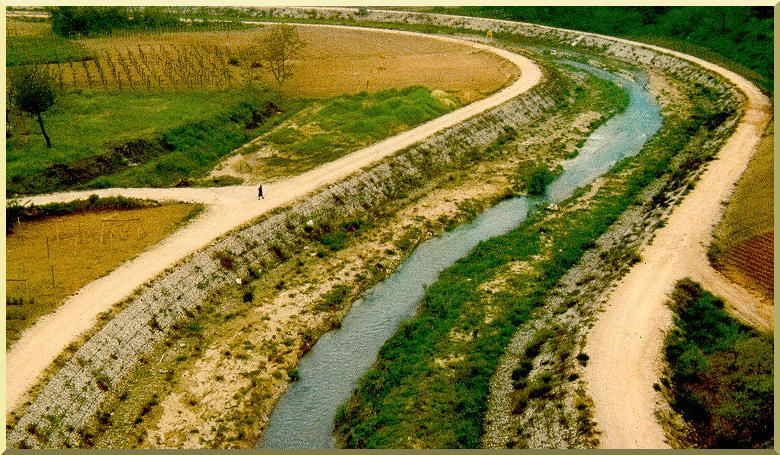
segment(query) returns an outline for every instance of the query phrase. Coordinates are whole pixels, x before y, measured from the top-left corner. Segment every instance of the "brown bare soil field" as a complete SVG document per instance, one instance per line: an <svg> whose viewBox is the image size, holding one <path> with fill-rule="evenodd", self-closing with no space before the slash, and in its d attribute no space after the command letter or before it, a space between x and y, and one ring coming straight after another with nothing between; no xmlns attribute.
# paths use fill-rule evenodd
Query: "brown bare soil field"
<svg viewBox="0 0 780 455"><path fill-rule="evenodd" d="M180 222L197 208L192 204L172 204L139 209L83 213L43 219L20 224L12 235L6 237L6 286L7 292L6 341L9 346L17 339L22 331L33 324L39 317L52 311L67 297L89 282L104 275L126 260L137 255L175 230Z"/></svg>
<svg viewBox="0 0 780 455"><path fill-rule="evenodd" d="M736 246L725 253L723 259L723 271L725 275L743 286L757 291L769 301L773 301L774 289L774 231L755 237Z"/></svg>
<svg viewBox="0 0 780 455"><path fill-rule="evenodd" d="M496 55L455 43L448 43L422 37L390 34L374 31L353 30L299 25L299 34L308 43L294 63L294 74L285 82L281 90L288 96L314 98L349 93L368 92L419 85L456 94L462 102L469 103L497 90L518 76L516 67ZM264 31L264 26L247 30L200 32L149 33L85 39L83 44L97 56L95 60L50 65L51 71L62 86L100 89L169 90L184 90L196 87L218 87L241 86L248 81L276 86L270 73L262 68L257 49Z"/></svg>

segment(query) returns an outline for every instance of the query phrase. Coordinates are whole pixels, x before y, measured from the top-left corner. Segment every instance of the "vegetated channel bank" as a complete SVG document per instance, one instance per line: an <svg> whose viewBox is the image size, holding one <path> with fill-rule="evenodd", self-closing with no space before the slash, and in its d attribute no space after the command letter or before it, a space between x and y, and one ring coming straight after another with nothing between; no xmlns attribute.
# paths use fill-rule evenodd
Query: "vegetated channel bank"
<svg viewBox="0 0 780 455"><path fill-rule="evenodd" d="M314 232L315 236L323 233L319 229L325 221L336 227L343 220L350 221L350 209L356 206L346 206L359 199L353 199L351 189L361 181L365 186L362 190L364 200L369 206L364 208L370 212L374 206L371 201L365 201L366 195L376 197L379 202L390 205L395 202L393 195L403 194L404 189L408 189L410 199L414 198L413 189L445 170L454 163L462 163L480 157L476 155L469 156L470 149L461 147L465 144L472 145L490 143L492 138L500 137L502 127L506 124L531 125L531 121L551 112L552 106L566 98L559 92L551 91L549 82L544 88L534 89L530 94L497 109L489 115L468 123L430 141L381 164L365 175L351 179L318 195L315 202L297 207L289 212L277 214L266 221L224 240L192 259L177 270L155 282L142 294L147 296L143 305L153 304L158 308L172 304L168 314L161 313L162 323L171 324L174 316L178 319L203 320L203 316L195 313L198 303L204 301L207 291L215 290L239 277L245 279L252 274L245 261L251 265L260 259L275 256L274 263L280 258L289 258L310 244L304 239L312 239L312 232L306 232L301 228L309 218L313 218L318 232ZM108 381L98 373L94 378L87 366L81 367L72 358L64 375L58 375L60 379L51 382L22 419L11 434L10 445L22 445L21 440L30 445L65 445L67 436L68 443L89 446L97 428L103 426L101 431L106 432L106 427L116 423L110 412L103 408L98 416L94 415L104 398L110 407L123 400L121 392L115 389L120 379L118 373ZM136 339L140 353L119 352L123 361L133 365L137 359L154 350L149 340L162 340L166 337L153 325L144 325L146 321L158 320L147 317L137 325L144 336ZM655 60L652 56L644 56L659 66L670 68L672 73L685 80L698 79L710 86L720 86L719 81L702 76L699 69L671 58L661 57ZM214 432L217 438L200 442L206 444L240 446L247 436L236 422L229 422L230 429ZM448 146L453 149L447 152L449 161L426 162L421 150L440 150ZM249 248L252 242L259 242L257 235L272 226L276 227L274 231L281 239L265 244L254 244L254 251ZM57 406L62 410L63 405L70 407L76 404L73 414L77 419L63 425ZM54 384L71 391L60 400L51 400L57 396L56 391L48 394L48 402L41 399ZM159 378L151 378L147 381L152 389L153 384L169 376L171 363L166 359ZM147 409L142 400L149 400L153 409L156 401L141 390L138 398L124 396L128 401L138 399L138 407ZM103 344L96 341L98 337L83 346L81 353L97 352ZM619 46L611 51L621 53L625 59L634 60L638 56L623 53L627 48ZM270 385L277 395L284 387L279 385L279 381L272 381ZM298 355L300 351L282 349L286 357ZM256 430L258 423L247 422L243 428ZM79 388L65 382L78 376ZM113 365L108 354L100 365ZM123 318L123 323L134 321L134 314ZM174 326L168 335L177 333L183 326ZM110 332L106 332L102 339L107 342L111 342ZM285 365L294 365L295 358L283 361ZM181 340L189 347L192 342L189 337ZM255 386L254 378L248 377L245 382ZM176 286L188 274L192 279ZM82 394L79 389L82 385L86 386L87 394ZM331 207L330 213L319 212L324 207ZM233 294L240 292L241 286L234 286ZM149 417L159 418L159 414L152 412ZM238 258L248 249L252 250L242 258ZM200 309L207 313L209 306L205 305ZM87 406L79 406L79 396L84 397L80 400ZM444 155L436 155L430 160L437 160ZM392 176L399 176L402 180L393 181ZM348 295L346 301L354 299L355 295ZM279 313L271 312L267 316L274 317ZM76 356L86 363L90 359ZM197 283L203 283L203 289L198 289ZM472 133L479 126L480 134ZM379 271L377 275L384 276L384 271ZM112 367L108 372L115 372L116 367ZM229 271L224 265L233 265ZM392 178L386 179L376 179L381 176ZM650 182L646 179L639 184L645 184ZM52 409L47 409L49 404L53 404ZM96 362L102 356L93 358ZM170 297L164 296L163 289ZM103 413L108 412L108 420ZM269 257L267 251L273 251ZM175 373L170 379L176 379ZM189 269L182 271L183 266ZM79 427L73 426L74 421Z"/></svg>
<svg viewBox="0 0 780 455"><path fill-rule="evenodd" d="M282 398L274 411L260 446L266 448L324 448L332 446L333 418L338 407L346 401L359 378L368 370L381 346L396 330L400 322L413 316L426 288L433 283L442 271L464 256L479 243L515 228L526 219L527 213L537 205L558 202L570 196L575 189L592 181L623 157L637 153L648 138L655 134L661 124L660 110L652 96L643 87L644 83L625 80L593 67L572 62L557 62L571 64L620 85L629 92L629 103L625 110L594 131L581 148L577 156L562 163L563 173L547 188L547 197L517 197L503 202L487 210L472 222L419 245L394 274L367 293L343 320L342 328L321 338L308 356L301 360L298 370L300 378Z"/></svg>

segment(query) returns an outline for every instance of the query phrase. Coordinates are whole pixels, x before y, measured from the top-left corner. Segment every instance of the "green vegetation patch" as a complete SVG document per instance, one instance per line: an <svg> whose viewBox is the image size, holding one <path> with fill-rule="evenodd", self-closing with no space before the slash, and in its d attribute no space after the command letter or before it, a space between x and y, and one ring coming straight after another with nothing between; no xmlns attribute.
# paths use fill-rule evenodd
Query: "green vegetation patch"
<svg viewBox="0 0 780 455"><path fill-rule="evenodd" d="M267 120L278 113L277 100L273 94L251 90L241 91L221 90L197 90L184 93L120 93L86 92L65 94L50 112L44 114L47 130L51 138L52 148L48 149L31 119L22 117L11 122L12 130L6 146L7 194L27 194L58 190L65 188L123 186L159 186L170 185L186 177L198 177L204 175L225 155L251 138L263 132L269 126Z"/></svg>
<svg viewBox="0 0 780 455"><path fill-rule="evenodd" d="M92 54L81 42L60 37L50 33L40 35L8 36L6 42L6 66L14 66L30 64L64 63L65 62L87 60L93 58Z"/></svg>
<svg viewBox="0 0 780 455"><path fill-rule="evenodd" d="M605 177L605 183L585 208L568 208L576 201L574 197L560 204L555 217L546 207L533 212L521 226L505 235L485 241L447 270L427 290L414 318L403 323L379 351L377 362L361 379L354 394L335 416L335 434L340 445L351 448L479 448L491 380L501 355L517 327L534 316L534 312L557 281L637 198L642 190L655 179L672 171L671 160L685 148L694 148L723 120L717 110L703 109L702 114L685 119L668 117L659 133L649 140L638 155L621 160ZM516 261L523 261L528 271L509 275L507 288L494 294L483 293L479 286L492 280ZM548 393L552 387L541 379L528 388L529 397L539 397ZM696 100L705 104L711 95L699 89ZM697 158L684 170L691 171L704 162ZM437 359L459 359L444 366ZM533 342L527 353L529 358L535 354Z"/></svg>
<svg viewBox="0 0 780 455"><path fill-rule="evenodd" d="M279 177L302 172L393 135L447 113L457 106L433 96L427 88L414 86L400 90L392 89L370 94L366 93L339 96L316 102L311 109L306 109L290 117L289 121L265 135L254 150L265 145L273 149L269 157L260 158L261 173L265 176Z"/></svg>
<svg viewBox="0 0 780 455"><path fill-rule="evenodd" d="M707 448L770 448L774 447L773 428L774 377L773 372L773 335L760 333L744 325L724 311L724 301L703 290L699 284L687 279L677 282L670 305L675 314L674 329L667 335L665 351L670 370L672 399L670 404L696 429L695 442Z"/></svg>

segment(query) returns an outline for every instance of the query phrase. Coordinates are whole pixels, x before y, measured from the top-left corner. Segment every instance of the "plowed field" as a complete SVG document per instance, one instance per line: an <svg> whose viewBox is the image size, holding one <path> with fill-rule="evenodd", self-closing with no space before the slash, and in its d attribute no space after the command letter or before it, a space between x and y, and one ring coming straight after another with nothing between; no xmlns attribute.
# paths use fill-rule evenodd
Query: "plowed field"
<svg viewBox="0 0 780 455"><path fill-rule="evenodd" d="M772 302L774 293L774 257L773 253L774 247L774 232L768 232L741 243L724 254L724 273L732 279L744 286L757 291Z"/></svg>

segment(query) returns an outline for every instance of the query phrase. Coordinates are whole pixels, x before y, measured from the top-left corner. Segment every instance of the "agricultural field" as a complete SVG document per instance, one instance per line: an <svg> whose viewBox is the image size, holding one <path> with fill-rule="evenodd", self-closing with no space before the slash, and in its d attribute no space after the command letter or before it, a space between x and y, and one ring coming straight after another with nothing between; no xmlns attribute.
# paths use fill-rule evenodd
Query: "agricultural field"
<svg viewBox="0 0 780 455"><path fill-rule="evenodd" d="M95 210L59 216L52 216L13 224L13 232L6 236L6 341L8 348L16 341L23 330L35 323L38 318L55 310L63 300L88 283L104 275L128 259L136 256L168 235L202 210L202 206L182 203L152 206L127 210L113 209Z"/></svg>
<svg viewBox="0 0 780 455"><path fill-rule="evenodd" d="M47 23L9 20L9 33L19 38L54 39L59 45L45 48L56 56L31 57L31 61L65 61L45 65L62 95L51 111L43 115L53 146L47 150L36 121L14 109L10 109L7 147L7 191L8 195L37 193L66 188L121 186L169 186L181 181L203 178L224 156L312 103L311 98L338 103L334 96L397 90L412 96L398 100L403 104L421 101L429 104L441 99L451 100L424 115L408 115L404 110L379 112L382 116L393 115L390 129L371 131L371 140L376 140L496 91L518 75L512 66L490 53L475 52L460 45L419 38L350 30L299 27L301 37L307 44L295 62L293 74L279 87L257 57L257 45L264 31L262 26L219 31L123 33L104 37L69 39L53 36ZM368 142L364 136L324 148L320 163L344 151L343 143L352 143L351 150ZM7 63L10 72L15 70L14 62L24 61L22 49L15 47ZM422 101L418 91L404 92L410 86L422 86L429 92ZM317 151L328 144L319 137ZM242 180L228 179L216 183L237 183ZM327 125L319 125L323 135L328 135ZM347 134L359 137L359 130ZM304 153L298 160L311 158ZM351 124L361 119L352 117Z"/></svg>
<svg viewBox="0 0 780 455"><path fill-rule="evenodd" d="M768 301L773 301L774 293L774 193L773 189L774 167L774 139L773 122L767 128L754 156L744 174L740 179L728 204L725 209L723 219L715 229L713 242L710 247L708 253L715 267L736 282L756 291Z"/></svg>

